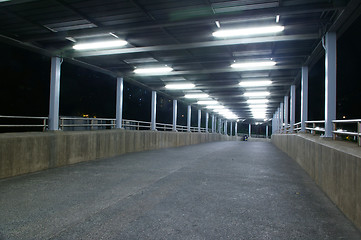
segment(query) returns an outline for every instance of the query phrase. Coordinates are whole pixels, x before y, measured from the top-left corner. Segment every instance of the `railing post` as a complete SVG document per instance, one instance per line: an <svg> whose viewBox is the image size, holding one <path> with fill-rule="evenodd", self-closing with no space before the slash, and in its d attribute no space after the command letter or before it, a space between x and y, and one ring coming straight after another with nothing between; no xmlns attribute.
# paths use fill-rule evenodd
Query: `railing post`
<svg viewBox="0 0 361 240"><path fill-rule="evenodd" d="M316 135L315 134L316 131L314 130L316 127L316 123L311 124L314 126L312 128L314 129L311 131L312 135Z"/></svg>
<svg viewBox="0 0 361 240"><path fill-rule="evenodd" d="M357 122L357 126L358 132L357 130L358 134L357 138L358 140L358 146L361 146L361 122Z"/></svg>
<svg viewBox="0 0 361 240"><path fill-rule="evenodd" d="M64 119L61 118L61 130L64 130Z"/></svg>
<svg viewBox="0 0 361 240"><path fill-rule="evenodd" d="M47 130L46 129L46 119L43 119L43 131Z"/></svg>

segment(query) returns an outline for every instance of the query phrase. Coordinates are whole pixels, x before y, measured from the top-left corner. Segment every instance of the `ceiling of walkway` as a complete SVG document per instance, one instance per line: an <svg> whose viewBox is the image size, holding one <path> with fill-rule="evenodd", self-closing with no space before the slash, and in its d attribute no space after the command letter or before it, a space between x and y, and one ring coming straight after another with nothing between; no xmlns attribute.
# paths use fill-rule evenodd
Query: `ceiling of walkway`
<svg viewBox="0 0 361 240"><path fill-rule="evenodd" d="M299 82L301 66L314 64L323 54L322 37L328 31L336 31L339 37L361 12L361 2L352 0L181 0L23 0L0 1L0 40L29 47L50 56L55 55L63 57L67 60L116 76L124 76L125 80L134 82L188 103L197 105L197 99L185 99L184 95L190 93L207 93L209 97L227 108L240 118L247 119L253 118L245 92L268 91L267 118L271 117L279 104L288 93L291 85ZM277 33L230 37L213 37L212 32L223 30L268 26L284 26L284 31ZM74 44L123 39L128 43L118 48L79 51L73 49ZM135 74L133 69L166 65L174 70L162 75L156 74L151 76ZM234 63L250 62L275 61L275 65L262 68L249 67L240 69L230 67ZM241 81L259 80L269 79L273 83L267 86L247 88L239 85ZM192 83L196 86L190 90L171 90L164 88L167 83Z"/></svg>

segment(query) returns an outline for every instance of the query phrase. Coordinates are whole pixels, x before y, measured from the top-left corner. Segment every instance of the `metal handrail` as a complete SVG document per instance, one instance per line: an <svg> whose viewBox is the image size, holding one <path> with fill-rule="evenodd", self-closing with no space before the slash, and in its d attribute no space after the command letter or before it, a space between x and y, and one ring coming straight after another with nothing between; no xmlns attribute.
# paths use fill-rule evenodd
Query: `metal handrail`
<svg viewBox="0 0 361 240"><path fill-rule="evenodd" d="M24 116L16 116L0 115L0 120L1 118L6 119L12 119L12 120L16 119L20 119L37 120L42 120L42 124L0 124L0 127L7 127L9 128L13 127L17 128L32 127L42 127L44 132L48 126L47 122L48 118L49 117L42 117Z"/></svg>
<svg viewBox="0 0 361 240"><path fill-rule="evenodd" d="M59 116L59 128L62 130L66 130L72 127L83 127L93 129L98 127L111 128L115 128L116 122L116 118L91 118L77 117L73 117ZM42 127L44 132L48 126L47 122L49 117L42 117L20 116L14 116L0 115L0 119L13 119L11 120L20 119L26 119L43 120L43 124L1 124L0 122L0 127L9 127L7 128L16 127L20 127L24 128L29 127ZM122 121L122 125L125 129L136 130L151 130L151 122L123 119ZM173 131L173 124L161 123L156 123L156 129L166 131ZM188 126L176 125L176 130L182 132L188 132ZM190 132L198 132L198 127L190 127ZM200 132L206 132L206 128L200 128ZM75 121L70 123L66 121ZM76 121L84 121L80 123Z"/></svg>
<svg viewBox="0 0 361 240"><path fill-rule="evenodd" d="M313 121L305 121L305 130L309 130L311 133L311 134L315 135L317 133L315 132L320 132L324 133L325 132L324 123L325 125L325 120L315 120ZM307 126L310 124L312 124L312 127ZM320 125L324 125L322 127L318 126Z"/></svg>
<svg viewBox="0 0 361 240"><path fill-rule="evenodd" d="M333 136L334 141L338 135L343 135L357 137L358 146L361 146L361 119L350 119L348 120L334 120L332 121L333 125L333 132L332 130ZM337 124L339 123L357 123L357 132L352 132L345 130L341 129L337 129Z"/></svg>
<svg viewBox="0 0 361 240"><path fill-rule="evenodd" d="M334 141L338 135L351 136L357 138L358 144L360 147L361 145L361 119L344 119L342 120L332 120L333 126L332 134L333 136ZM324 133L325 132L324 123L325 125L325 120L317 120L313 121L305 121L305 125L306 125L305 129L314 135L318 132ZM341 123L348 124L353 123L357 123L357 132L340 129L337 128L337 124L343 124ZM300 124L301 126L301 122L299 122L294 124L294 130L298 133L301 129ZM287 130L287 127L286 126L283 128Z"/></svg>

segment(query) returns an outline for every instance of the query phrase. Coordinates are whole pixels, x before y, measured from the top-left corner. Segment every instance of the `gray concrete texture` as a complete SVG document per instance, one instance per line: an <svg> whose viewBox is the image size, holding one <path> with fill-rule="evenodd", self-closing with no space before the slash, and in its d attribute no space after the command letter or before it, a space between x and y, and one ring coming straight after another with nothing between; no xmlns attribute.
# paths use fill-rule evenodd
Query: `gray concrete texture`
<svg viewBox="0 0 361 240"><path fill-rule="evenodd" d="M292 158L296 160L299 165L307 172L316 183L327 195L361 231L361 148L352 143L341 141L335 141L308 134L278 134L272 136L272 142L279 148L286 153Z"/></svg>
<svg viewBox="0 0 361 240"><path fill-rule="evenodd" d="M26 175L0 180L0 239L12 240L21 239L88 239L203 239L207 240L218 239L288 239L361 239L361 234L355 227L335 206L323 193L300 166L270 143L264 142L241 142L225 141L127 154L103 160L85 162Z"/></svg>
<svg viewBox="0 0 361 240"><path fill-rule="evenodd" d="M18 133L0 134L0 179L66 165L86 161L115 156L127 153L143 151L171 147L176 147L215 141L231 140L233 138L223 135L215 134L150 131L107 130L97 131L52 132L36 133Z"/></svg>

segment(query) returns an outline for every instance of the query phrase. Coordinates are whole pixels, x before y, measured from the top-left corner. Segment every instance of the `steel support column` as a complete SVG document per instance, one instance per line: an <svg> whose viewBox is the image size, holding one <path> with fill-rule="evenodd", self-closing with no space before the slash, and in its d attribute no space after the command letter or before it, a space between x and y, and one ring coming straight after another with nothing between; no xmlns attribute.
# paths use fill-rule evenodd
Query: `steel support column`
<svg viewBox="0 0 361 240"><path fill-rule="evenodd" d="M198 132L201 132L201 111L199 108L198 113Z"/></svg>
<svg viewBox="0 0 361 240"><path fill-rule="evenodd" d="M230 122L230 136L232 136L233 132L233 128L232 130L233 126L233 122Z"/></svg>
<svg viewBox="0 0 361 240"><path fill-rule="evenodd" d="M332 137L332 132L333 126L332 121L336 119L336 32L327 32L325 38L325 47L326 51L325 56L325 133L324 137Z"/></svg>
<svg viewBox="0 0 361 240"><path fill-rule="evenodd" d="M227 120L225 120L224 125L224 134L227 135Z"/></svg>
<svg viewBox="0 0 361 240"><path fill-rule="evenodd" d="M156 105L157 95L156 91L152 91L151 106L151 130L156 131Z"/></svg>
<svg viewBox="0 0 361 240"><path fill-rule="evenodd" d="M305 121L309 120L308 119L308 67L303 65L302 70L301 89L301 132L305 132L305 128L306 126Z"/></svg>
<svg viewBox="0 0 361 240"><path fill-rule="evenodd" d="M212 131L210 132L214 133L215 131L215 117L213 113L212 118Z"/></svg>
<svg viewBox="0 0 361 240"><path fill-rule="evenodd" d="M209 117L209 113L207 111L206 114L206 131L205 129L206 133L208 133Z"/></svg>
<svg viewBox="0 0 361 240"><path fill-rule="evenodd" d="M249 124L249 132L248 136L250 139L251 135L251 124Z"/></svg>
<svg viewBox="0 0 361 240"><path fill-rule="evenodd" d="M292 133L294 129L295 119L295 102L296 98L295 93L295 87L296 89L295 85L291 85L290 92L290 126L291 124L290 128L290 132Z"/></svg>
<svg viewBox="0 0 361 240"><path fill-rule="evenodd" d="M237 132L237 128L238 122L236 122L238 121L234 122L234 134L237 138L238 135Z"/></svg>
<svg viewBox="0 0 361 240"><path fill-rule="evenodd" d="M267 139L269 134L268 133L268 125L266 125L266 137Z"/></svg>
<svg viewBox="0 0 361 240"><path fill-rule="evenodd" d="M190 132L191 130L191 105L188 105L187 116L187 131Z"/></svg>
<svg viewBox="0 0 361 240"><path fill-rule="evenodd" d="M51 80L50 85L50 91L49 108L49 112L48 129L52 131L60 130L59 129L59 111L60 89L60 81L61 65L62 59L58 57L52 57L51 60L51 72L50 76Z"/></svg>
<svg viewBox="0 0 361 240"><path fill-rule="evenodd" d="M286 134L288 130L287 130L289 123L289 98L288 96L284 96L284 120L286 131L285 129Z"/></svg>
<svg viewBox="0 0 361 240"><path fill-rule="evenodd" d="M218 133L222 134L220 133L222 133L222 128L221 130L222 124L222 120L223 119L219 118L218 123Z"/></svg>
<svg viewBox="0 0 361 240"><path fill-rule="evenodd" d="M177 122L177 100L173 100L173 120L172 131L178 131L176 130Z"/></svg>
<svg viewBox="0 0 361 240"><path fill-rule="evenodd" d="M277 112L277 132L280 133L280 126L281 128L280 123L280 110L278 107Z"/></svg>
<svg viewBox="0 0 361 240"><path fill-rule="evenodd" d="M284 118L283 120L284 116L284 104L282 103L280 103L280 117L281 131L282 133L284 130L284 126L283 122L284 124Z"/></svg>
<svg viewBox="0 0 361 240"><path fill-rule="evenodd" d="M117 79L116 92L116 128L118 129L122 128L122 123L123 105L123 79L122 77L118 77Z"/></svg>

